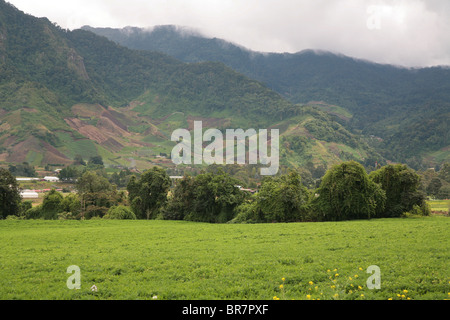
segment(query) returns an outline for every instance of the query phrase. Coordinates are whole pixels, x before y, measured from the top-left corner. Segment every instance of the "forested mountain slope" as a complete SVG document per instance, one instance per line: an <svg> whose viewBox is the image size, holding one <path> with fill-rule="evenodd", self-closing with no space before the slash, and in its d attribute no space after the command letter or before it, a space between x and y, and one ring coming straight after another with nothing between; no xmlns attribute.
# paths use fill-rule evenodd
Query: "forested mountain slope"
<svg viewBox="0 0 450 320"><path fill-rule="evenodd" d="M163 52L186 62L219 61L252 78L261 81L294 103L308 104L312 101L321 101L328 105L338 106L351 114L350 121L345 123L346 128L355 133L361 132L367 136L376 136L374 147L388 158L397 161L407 162L414 166L428 166L450 159L450 68L441 67L410 69L396 66L378 64L328 52L308 50L293 54L268 53L254 52L220 39L205 37L189 29L175 26L159 26L149 30L129 27L124 29L98 28L83 27L130 48Z"/></svg>

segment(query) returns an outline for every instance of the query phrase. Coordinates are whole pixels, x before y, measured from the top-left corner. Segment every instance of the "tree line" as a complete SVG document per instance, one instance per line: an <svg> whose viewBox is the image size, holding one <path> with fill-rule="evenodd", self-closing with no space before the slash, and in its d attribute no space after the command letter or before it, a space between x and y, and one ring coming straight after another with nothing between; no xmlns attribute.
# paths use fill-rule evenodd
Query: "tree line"
<svg viewBox="0 0 450 320"><path fill-rule="evenodd" d="M107 219L178 220L213 223L262 223L285 222L340 221L346 220L400 217L406 213L427 215L431 213L426 201L426 194L421 188L421 177L414 170L403 164L388 165L368 173L360 163L349 161L338 164L327 170L318 187L310 190L303 184L300 173L295 170L272 177L267 177L262 181L258 191L253 194L240 187L241 182L220 168L214 172L203 172L196 176L185 175L181 180L172 181L163 168L155 167L139 175L127 175L126 190L120 190L98 170L86 171L76 180L76 192L64 197L60 192L53 190L46 194L41 205L35 207L20 198L20 191L16 180L8 170L0 168L0 218L13 217L27 219Z"/></svg>

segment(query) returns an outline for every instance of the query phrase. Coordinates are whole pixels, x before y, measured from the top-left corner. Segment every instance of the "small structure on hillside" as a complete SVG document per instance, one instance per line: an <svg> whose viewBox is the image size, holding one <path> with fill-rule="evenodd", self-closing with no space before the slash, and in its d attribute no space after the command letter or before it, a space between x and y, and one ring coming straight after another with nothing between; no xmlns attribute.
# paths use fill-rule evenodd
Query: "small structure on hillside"
<svg viewBox="0 0 450 320"><path fill-rule="evenodd" d="M25 190L20 193L22 198L25 199L38 199L39 197L38 193L33 190Z"/></svg>
<svg viewBox="0 0 450 320"><path fill-rule="evenodd" d="M59 182L60 179L57 177L46 176L45 178L44 176L44 180L48 182Z"/></svg>

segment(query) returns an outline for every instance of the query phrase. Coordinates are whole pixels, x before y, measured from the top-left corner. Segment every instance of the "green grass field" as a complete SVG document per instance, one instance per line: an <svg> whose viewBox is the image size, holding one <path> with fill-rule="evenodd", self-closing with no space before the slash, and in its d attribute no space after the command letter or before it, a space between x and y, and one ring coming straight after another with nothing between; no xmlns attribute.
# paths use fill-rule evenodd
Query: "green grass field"
<svg viewBox="0 0 450 320"><path fill-rule="evenodd" d="M160 300L270 300L275 298L300 300L313 299L364 299L373 300L402 299L441 300L450 298L450 218L434 216L424 218L390 219L328 223L265 224L253 225L219 225L166 221L109 221L105 220L75 221L0 221L0 299L55 300L66 299L83 300L88 299L119 300L152 299L155 295ZM73 265L79 266L81 271L81 290L69 290L66 284L68 277L67 268ZM370 275L365 270L372 265L380 266L381 274L381 289L369 290L365 284ZM90 290L93 285L98 287L97 293Z"/></svg>

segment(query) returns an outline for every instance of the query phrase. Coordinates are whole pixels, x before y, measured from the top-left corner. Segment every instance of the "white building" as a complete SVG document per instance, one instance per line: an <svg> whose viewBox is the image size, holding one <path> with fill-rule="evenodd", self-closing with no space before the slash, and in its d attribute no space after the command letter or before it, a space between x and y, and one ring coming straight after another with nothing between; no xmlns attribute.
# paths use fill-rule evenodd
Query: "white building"
<svg viewBox="0 0 450 320"><path fill-rule="evenodd" d="M24 199L38 199L39 197L38 193L34 191L29 190L25 190L21 192L21 197Z"/></svg>
<svg viewBox="0 0 450 320"><path fill-rule="evenodd" d="M43 180L50 182L59 182L59 178L57 177L52 177L48 176L43 178L45 179Z"/></svg>

